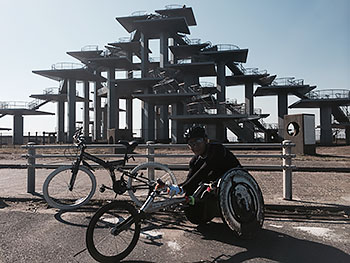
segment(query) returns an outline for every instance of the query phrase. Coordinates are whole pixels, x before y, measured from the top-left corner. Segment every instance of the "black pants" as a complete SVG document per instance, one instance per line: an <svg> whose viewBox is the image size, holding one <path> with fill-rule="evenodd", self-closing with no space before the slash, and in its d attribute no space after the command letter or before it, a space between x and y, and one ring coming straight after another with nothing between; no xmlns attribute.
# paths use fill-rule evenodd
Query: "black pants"
<svg viewBox="0 0 350 263"><path fill-rule="evenodd" d="M190 205L184 209L186 217L191 223L201 225L199 224L204 224L211 221L214 217L219 215L218 200L216 195L211 193L207 193L207 194L203 196L203 198L195 203L195 205Z"/></svg>

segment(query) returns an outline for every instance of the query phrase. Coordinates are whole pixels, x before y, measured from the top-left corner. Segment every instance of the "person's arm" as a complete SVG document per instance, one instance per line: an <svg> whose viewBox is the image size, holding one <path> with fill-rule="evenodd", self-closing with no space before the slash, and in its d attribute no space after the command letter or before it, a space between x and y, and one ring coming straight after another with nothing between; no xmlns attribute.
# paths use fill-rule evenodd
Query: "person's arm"
<svg viewBox="0 0 350 263"><path fill-rule="evenodd" d="M208 174L211 170L208 166L206 162L204 162L200 168L190 177L188 178L181 184L180 185L184 190L186 194L192 194L197 188L199 184Z"/></svg>

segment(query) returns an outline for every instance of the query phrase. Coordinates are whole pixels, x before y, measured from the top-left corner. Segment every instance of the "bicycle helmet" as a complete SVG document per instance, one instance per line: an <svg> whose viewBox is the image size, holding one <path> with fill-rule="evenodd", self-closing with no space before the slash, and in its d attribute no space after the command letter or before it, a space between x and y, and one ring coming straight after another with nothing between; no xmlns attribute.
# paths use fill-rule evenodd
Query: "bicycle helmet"
<svg viewBox="0 0 350 263"><path fill-rule="evenodd" d="M184 138L186 142L187 143L190 139L195 138L207 138L207 135L205 130L206 129L201 126L193 126L191 127L185 131L184 136Z"/></svg>

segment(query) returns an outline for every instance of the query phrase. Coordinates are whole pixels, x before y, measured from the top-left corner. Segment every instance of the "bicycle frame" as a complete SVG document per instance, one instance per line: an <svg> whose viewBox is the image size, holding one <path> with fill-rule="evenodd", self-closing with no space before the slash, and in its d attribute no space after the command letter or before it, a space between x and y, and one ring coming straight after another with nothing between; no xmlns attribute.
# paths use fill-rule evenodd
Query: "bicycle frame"
<svg viewBox="0 0 350 263"><path fill-rule="evenodd" d="M164 208L174 205L182 203L187 202L188 198L184 197L173 198L161 201L153 202L156 197L159 194L155 191L153 191L139 210L140 213L153 213L158 211Z"/></svg>
<svg viewBox="0 0 350 263"><path fill-rule="evenodd" d="M76 160L73 164L72 172L72 176L70 180L69 186L69 190L72 191L73 189L79 167L82 162L87 168L88 168L93 171L95 170L84 160L90 160L100 165L108 171L112 181L112 185L114 186L117 182L115 173L114 171L120 167L124 166L128 159L133 157L129 157L126 152L123 159L112 161L111 162L103 160L86 152L85 151L86 146L84 145L79 145L80 149L80 153ZM147 184L148 183L147 178L143 178L146 180L142 180L143 176L135 177L137 176L129 173L129 172L121 170L122 174ZM115 191L114 187L113 190ZM126 189L129 190L131 189Z"/></svg>
<svg viewBox="0 0 350 263"><path fill-rule="evenodd" d="M88 163L83 160L85 159L90 160L100 165L106 169L107 171L108 169L113 183L117 180L116 179L114 171L114 166L110 165L105 161L88 153L85 152L85 146L79 146L80 148L80 153L76 160L73 164L72 172L72 176L69 185L69 190L72 191L75 182L76 176L80 166L81 162L91 170L94 170ZM120 166L124 165L126 161L127 156L122 160L117 160L120 162Z"/></svg>

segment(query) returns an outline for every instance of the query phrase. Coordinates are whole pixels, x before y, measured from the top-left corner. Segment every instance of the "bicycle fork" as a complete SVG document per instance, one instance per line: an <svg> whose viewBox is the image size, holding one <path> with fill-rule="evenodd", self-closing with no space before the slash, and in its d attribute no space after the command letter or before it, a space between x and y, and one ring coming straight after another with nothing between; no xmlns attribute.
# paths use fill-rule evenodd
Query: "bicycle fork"
<svg viewBox="0 0 350 263"><path fill-rule="evenodd" d="M79 168L80 164L80 160L77 160L73 165L72 170L71 168L72 174L68 187L69 191L72 191L74 186L77 175Z"/></svg>

